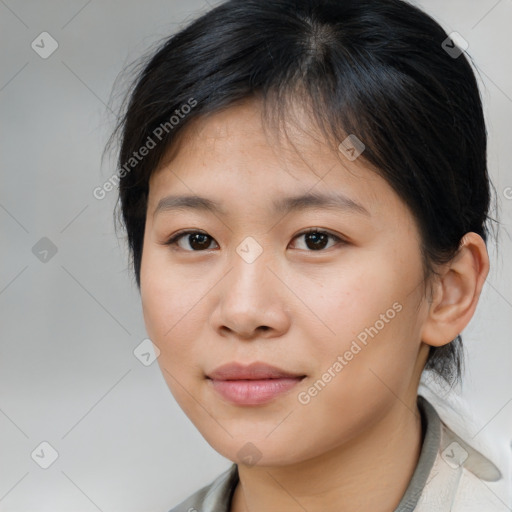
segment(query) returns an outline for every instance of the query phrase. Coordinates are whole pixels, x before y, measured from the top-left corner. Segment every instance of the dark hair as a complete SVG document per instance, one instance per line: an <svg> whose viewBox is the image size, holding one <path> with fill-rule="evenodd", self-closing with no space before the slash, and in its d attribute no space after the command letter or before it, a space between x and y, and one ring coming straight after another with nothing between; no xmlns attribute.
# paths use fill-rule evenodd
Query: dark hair
<svg viewBox="0 0 512 512"><path fill-rule="evenodd" d="M385 179L411 210L421 233L421 246L426 284L435 271L436 265L448 262L457 254L462 237L468 232L476 232L487 242L491 184L487 170L487 135L477 81L464 52L458 49L437 22L419 9L401 0L230 0L215 7L163 42L143 64L121 109L122 115L108 145L117 137L120 145L118 160L119 198L137 285L140 292L140 271L150 175L158 166L163 155L192 120L231 106L236 102L260 96L265 113L277 113L278 120L291 112L290 106L295 100L310 106L311 115L327 138L338 144L352 133L365 144L361 157ZM425 369L429 369L449 383L461 379L462 340L460 336L443 347L431 347ZM156 143L142 159L133 156L151 140Z"/></svg>

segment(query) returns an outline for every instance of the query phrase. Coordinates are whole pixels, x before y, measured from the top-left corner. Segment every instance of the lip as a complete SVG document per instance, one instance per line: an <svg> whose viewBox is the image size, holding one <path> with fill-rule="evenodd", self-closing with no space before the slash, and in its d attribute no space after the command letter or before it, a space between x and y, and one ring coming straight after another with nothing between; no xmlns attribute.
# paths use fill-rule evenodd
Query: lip
<svg viewBox="0 0 512 512"><path fill-rule="evenodd" d="M290 372L269 364L259 362L255 362L248 365L244 365L236 362L231 362L218 367L207 375L208 378L215 380L255 380L268 379L291 378L304 377L304 374Z"/></svg>
<svg viewBox="0 0 512 512"><path fill-rule="evenodd" d="M257 362L247 365L234 362L223 365L206 375L214 390L227 400L238 405L257 405L269 402L284 393L288 391L301 382L305 375L291 372L268 364Z"/></svg>

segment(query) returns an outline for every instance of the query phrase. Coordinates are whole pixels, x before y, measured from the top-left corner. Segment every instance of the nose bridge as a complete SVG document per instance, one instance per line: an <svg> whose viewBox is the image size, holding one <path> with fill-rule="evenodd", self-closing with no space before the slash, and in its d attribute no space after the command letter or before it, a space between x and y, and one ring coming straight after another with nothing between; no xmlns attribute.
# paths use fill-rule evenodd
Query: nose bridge
<svg viewBox="0 0 512 512"><path fill-rule="evenodd" d="M284 301L277 289L280 285L273 283L276 279L269 267L276 267L272 263L272 248L264 247L254 239L249 238L242 241L230 257L229 266L231 270L223 281L216 314L214 316L217 327L226 327L240 335L251 336L258 327L280 331L287 325L288 319Z"/></svg>
<svg viewBox="0 0 512 512"><path fill-rule="evenodd" d="M233 268L231 278L230 289L240 292L239 300L251 300L253 301L264 300L267 293L268 281L272 274L267 267L271 264L272 256L272 251L270 247L265 247L252 236L248 236L237 246L231 258L231 265Z"/></svg>

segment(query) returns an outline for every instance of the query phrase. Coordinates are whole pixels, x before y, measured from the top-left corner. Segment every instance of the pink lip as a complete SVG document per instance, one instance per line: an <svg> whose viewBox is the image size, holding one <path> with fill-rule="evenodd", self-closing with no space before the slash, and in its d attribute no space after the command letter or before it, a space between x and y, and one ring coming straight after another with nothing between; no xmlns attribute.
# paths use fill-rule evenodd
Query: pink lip
<svg viewBox="0 0 512 512"><path fill-rule="evenodd" d="M227 400L239 405L256 405L268 402L284 392L288 391L301 381L306 375L295 374L264 363L253 363L249 366L245 366L238 363L231 363L222 366L207 375L214 389Z"/></svg>

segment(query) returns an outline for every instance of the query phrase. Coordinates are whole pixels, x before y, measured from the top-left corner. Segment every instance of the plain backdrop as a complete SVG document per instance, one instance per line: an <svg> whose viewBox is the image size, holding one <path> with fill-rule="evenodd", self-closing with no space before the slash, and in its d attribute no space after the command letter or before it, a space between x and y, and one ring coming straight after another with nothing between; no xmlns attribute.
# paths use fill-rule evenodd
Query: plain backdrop
<svg viewBox="0 0 512 512"><path fill-rule="evenodd" d="M99 1L95 0L0 0L0 177L0 333L0 511L94 512L167 511L232 464L209 446L174 401L156 363L146 366L133 353L146 337L139 295L130 273L124 239L115 235L112 214L116 198L114 190L101 201L92 196L94 188L101 185L116 171L112 160L101 161L101 155L115 118L107 107L117 73L164 37L169 35L212 5L200 0ZM469 43L468 51L477 67L489 132L489 169L497 191L501 224L499 254L492 240L489 246L492 269L475 317L463 334L467 353L465 378L460 394L475 419L473 434L502 465L510 459L512 431L512 345L509 338L512 325L511 254L512 176L511 167L512 69L511 48L512 1L508 0L425 0L415 3L438 20L448 33L457 30ZM495 486L495 491L506 500L506 488Z"/></svg>

